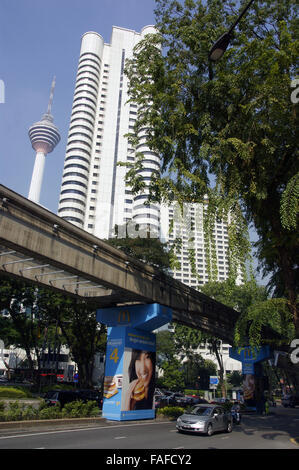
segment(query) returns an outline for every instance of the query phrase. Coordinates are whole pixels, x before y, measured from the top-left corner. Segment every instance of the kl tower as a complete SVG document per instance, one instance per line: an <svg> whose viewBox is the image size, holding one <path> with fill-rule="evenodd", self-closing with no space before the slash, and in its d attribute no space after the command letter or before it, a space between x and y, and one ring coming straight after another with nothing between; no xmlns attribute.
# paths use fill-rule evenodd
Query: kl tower
<svg viewBox="0 0 299 470"><path fill-rule="evenodd" d="M51 115L51 111L55 82L55 76L54 78L51 87L50 97L46 114L44 114L41 120L30 127L28 132L33 149L36 151L36 155L29 192L28 198L34 202L39 203L42 182L45 163L45 158L48 153L52 152L60 140L60 135L57 127L53 123L53 116Z"/></svg>

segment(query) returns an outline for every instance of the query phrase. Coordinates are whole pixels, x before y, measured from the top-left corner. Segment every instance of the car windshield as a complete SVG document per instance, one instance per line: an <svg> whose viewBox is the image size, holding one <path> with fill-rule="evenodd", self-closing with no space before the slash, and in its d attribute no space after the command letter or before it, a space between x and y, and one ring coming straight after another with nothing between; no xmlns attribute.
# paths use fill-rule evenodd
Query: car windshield
<svg viewBox="0 0 299 470"><path fill-rule="evenodd" d="M191 412L191 414L203 416L210 416L213 408L207 407L199 406L201 407L194 407Z"/></svg>
<svg viewBox="0 0 299 470"><path fill-rule="evenodd" d="M57 399L58 393L57 391L50 391L46 393L46 398L51 399Z"/></svg>

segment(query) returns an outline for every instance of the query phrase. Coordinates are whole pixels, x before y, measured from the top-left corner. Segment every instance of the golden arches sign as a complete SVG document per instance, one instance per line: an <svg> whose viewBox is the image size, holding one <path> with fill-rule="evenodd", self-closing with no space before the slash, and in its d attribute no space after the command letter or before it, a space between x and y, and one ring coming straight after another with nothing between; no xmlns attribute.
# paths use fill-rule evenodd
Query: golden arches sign
<svg viewBox="0 0 299 470"><path fill-rule="evenodd" d="M127 310L123 310L125 311L120 311L118 315L118 323L130 323L130 312Z"/></svg>
<svg viewBox="0 0 299 470"><path fill-rule="evenodd" d="M252 350L249 348L244 348L244 359L248 358L252 358Z"/></svg>

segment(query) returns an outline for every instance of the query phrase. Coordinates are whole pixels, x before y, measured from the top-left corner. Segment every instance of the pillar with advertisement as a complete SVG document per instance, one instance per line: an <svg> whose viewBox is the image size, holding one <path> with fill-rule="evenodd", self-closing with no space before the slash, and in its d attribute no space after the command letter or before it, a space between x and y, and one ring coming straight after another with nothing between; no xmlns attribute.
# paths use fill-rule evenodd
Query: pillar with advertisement
<svg viewBox="0 0 299 470"><path fill-rule="evenodd" d="M154 400L156 352L156 338L152 331L171 321L172 313L169 308L156 304L149 304L103 309L98 309L97 314L97 321L109 325L106 350L106 359L104 385L103 409L102 416L112 420L128 420L149 419L155 417Z"/></svg>
<svg viewBox="0 0 299 470"><path fill-rule="evenodd" d="M259 402L263 395L263 388L262 381L263 375L262 362L272 356L272 353L269 346L267 345L259 348L253 348L249 346L229 349L229 357L238 360L242 362L243 386L243 394L244 402L249 408L256 409Z"/></svg>

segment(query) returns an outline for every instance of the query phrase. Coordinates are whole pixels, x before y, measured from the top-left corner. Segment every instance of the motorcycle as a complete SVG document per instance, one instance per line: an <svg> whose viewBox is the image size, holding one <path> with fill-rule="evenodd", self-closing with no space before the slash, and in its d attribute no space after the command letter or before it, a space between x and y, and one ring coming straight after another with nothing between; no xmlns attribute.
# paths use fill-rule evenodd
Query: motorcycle
<svg viewBox="0 0 299 470"><path fill-rule="evenodd" d="M236 408L233 407L231 410L232 417L233 419L233 423L238 424L242 423L241 422L241 415L240 411Z"/></svg>

